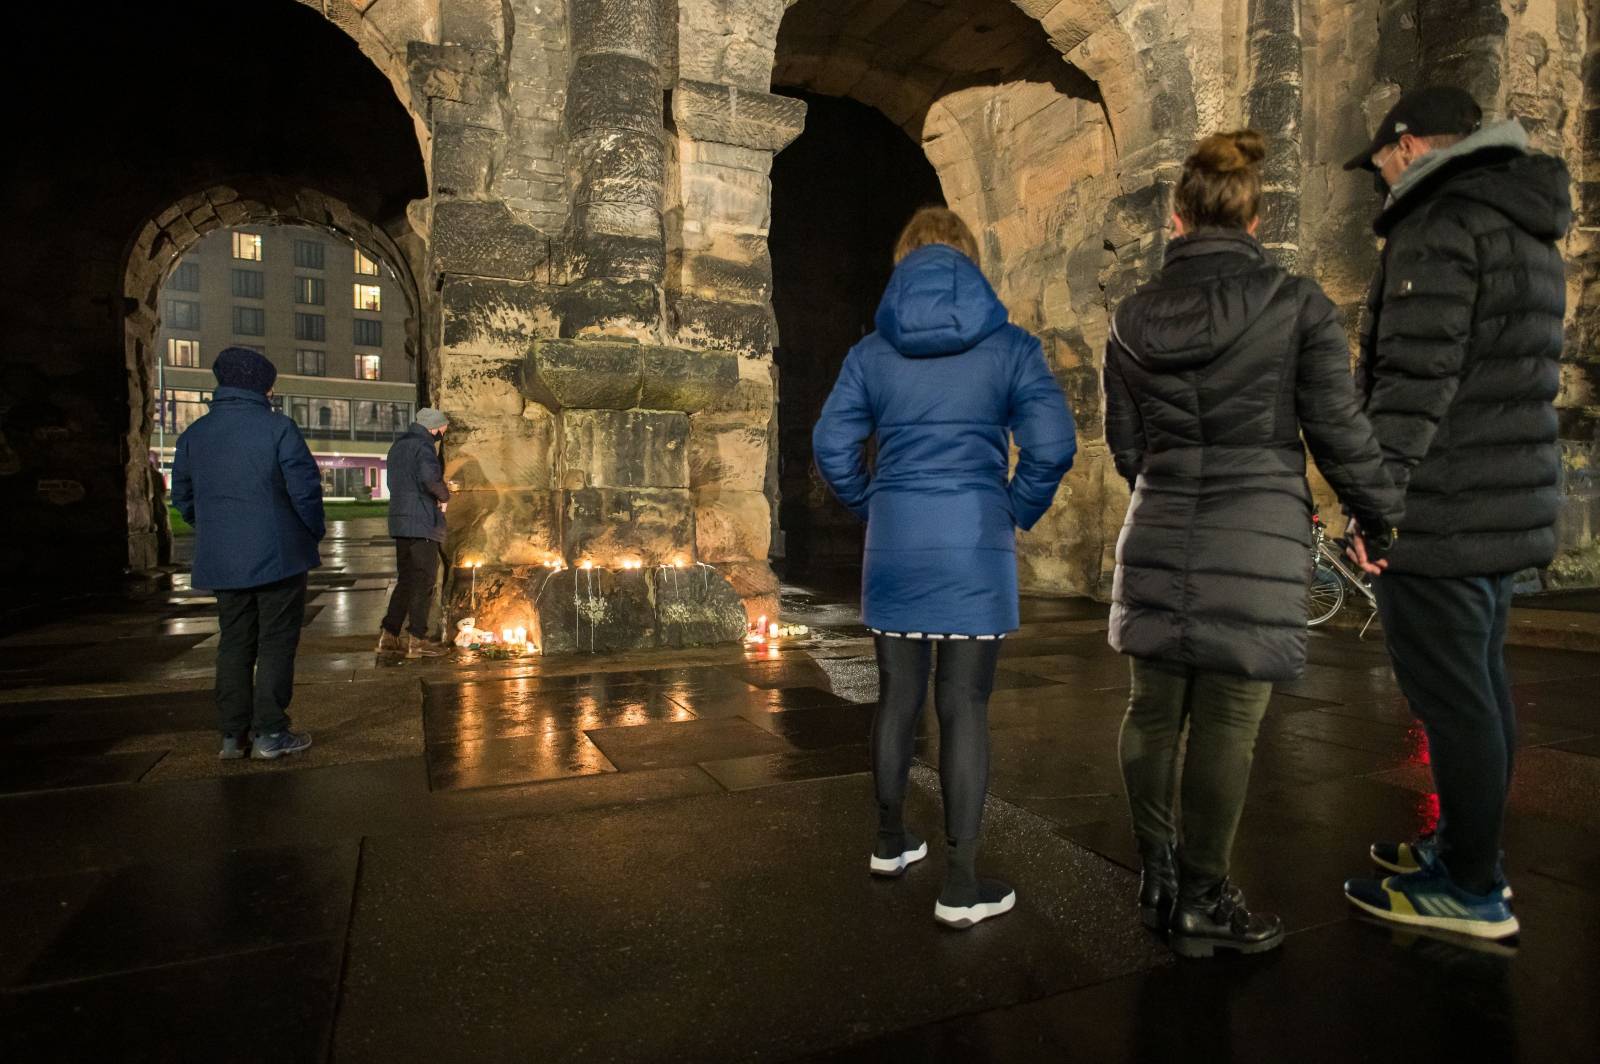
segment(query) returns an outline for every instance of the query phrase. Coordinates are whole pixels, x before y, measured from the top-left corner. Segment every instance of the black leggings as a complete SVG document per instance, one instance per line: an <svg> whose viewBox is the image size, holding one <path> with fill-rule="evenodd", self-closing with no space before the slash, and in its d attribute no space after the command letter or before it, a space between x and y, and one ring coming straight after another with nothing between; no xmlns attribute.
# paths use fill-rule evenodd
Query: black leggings
<svg viewBox="0 0 1600 1064"><path fill-rule="evenodd" d="M975 840L979 835L987 783L989 755L987 709L1001 644L999 640L938 641L935 703L940 732L940 771L945 811L946 836L951 840ZM879 705L873 724L872 741L875 785L880 811L898 818L906 792L918 721L924 704L935 647L934 641L881 636L875 639L880 682Z"/></svg>

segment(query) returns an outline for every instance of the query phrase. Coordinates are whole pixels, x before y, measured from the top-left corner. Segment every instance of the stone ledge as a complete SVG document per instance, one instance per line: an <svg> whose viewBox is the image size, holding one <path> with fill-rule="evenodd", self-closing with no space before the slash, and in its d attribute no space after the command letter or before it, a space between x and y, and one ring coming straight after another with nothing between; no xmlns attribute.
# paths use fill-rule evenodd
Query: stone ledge
<svg viewBox="0 0 1600 1064"><path fill-rule="evenodd" d="M772 152L780 150L794 140L804 128L806 106L803 101L771 94L739 89L733 86L681 79L670 94L672 119L679 133L689 138Z"/></svg>

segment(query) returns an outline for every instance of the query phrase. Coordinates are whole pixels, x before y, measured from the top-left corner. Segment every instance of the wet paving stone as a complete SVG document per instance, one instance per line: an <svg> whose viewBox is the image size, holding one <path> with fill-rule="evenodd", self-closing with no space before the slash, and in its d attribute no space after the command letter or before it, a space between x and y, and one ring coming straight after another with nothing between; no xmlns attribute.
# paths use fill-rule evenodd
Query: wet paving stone
<svg viewBox="0 0 1600 1064"><path fill-rule="evenodd" d="M940 931L931 919L941 842L925 867L897 881L877 881L865 872L870 843L871 782L857 775L569 817L501 822L451 834L370 842L364 857L334 1050L336 1059L503 1059L506 1046L546 1046L556 1030L566 1059L718 1061L785 1058L974 1008L989 1008L1165 962L1160 949L1120 911L1135 878L1047 832L1035 817L997 809L991 816L986 852L993 872L1026 884L1015 913L964 935ZM918 784L907 817L931 829L938 817L937 802ZM688 995L717 1007L685 1007ZM893 994L860 992L893 985Z"/></svg>
<svg viewBox="0 0 1600 1064"><path fill-rule="evenodd" d="M789 752L795 749L792 745L746 720L735 717L599 729L586 733L595 746L622 772L693 764L732 757Z"/></svg>
<svg viewBox="0 0 1600 1064"><path fill-rule="evenodd" d="M17 985L48 984L168 965L340 935L348 917L356 870L357 846L351 844L327 847L239 850L208 857L122 868L104 878L52 942L51 948L28 967Z"/></svg>
<svg viewBox="0 0 1600 1064"><path fill-rule="evenodd" d="M750 790L787 783L871 772L871 756L868 746L860 744L779 754L771 754L704 762L699 767L728 791Z"/></svg>
<svg viewBox="0 0 1600 1064"><path fill-rule="evenodd" d="M333 938L0 994L0 1046L15 1061L226 1061L232 1064L282 1064L325 1059L337 998L343 939Z"/></svg>
<svg viewBox="0 0 1600 1064"><path fill-rule="evenodd" d="M714 698L672 695L697 716L703 718L745 715L760 724L759 716L795 710L834 706L847 706L856 704L828 690L806 687L754 689L742 694Z"/></svg>
<svg viewBox="0 0 1600 1064"><path fill-rule="evenodd" d="M654 689L641 685L608 690L604 695L580 689L571 691L543 691L502 699L464 697L437 704L430 693L424 704L424 726L428 744L453 743L548 734L559 731L578 733L590 729L628 726L695 719L695 713Z"/></svg>
<svg viewBox="0 0 1600 1064"><path fill-rule="evenodd" d="M617 767L581 730L552 723L548 729L525 735L449 743L431 743L425 748L430 789L438 792L503 786L617 771ZM623 728L616 731L631 731L635 728Z"/></svg>
<svg viewBox="0 0 1600 1064"><path fill-rule="evenodd" d="M137 783L164 755L165 751L146 751L122 753L56 753L47 748L36 752L19 753L14 746L8 751L0 751L0 795L107 785Z"/></svg>
<svg viewBox="0 0 1600 1064"><path fill-rule="evenodd" d="M835 705L793 709L785 712L746 711L743 718L788 742L797 749L812 750L844 745L856 745L868 742L877 708L874 704L843 703Z"/></svg>

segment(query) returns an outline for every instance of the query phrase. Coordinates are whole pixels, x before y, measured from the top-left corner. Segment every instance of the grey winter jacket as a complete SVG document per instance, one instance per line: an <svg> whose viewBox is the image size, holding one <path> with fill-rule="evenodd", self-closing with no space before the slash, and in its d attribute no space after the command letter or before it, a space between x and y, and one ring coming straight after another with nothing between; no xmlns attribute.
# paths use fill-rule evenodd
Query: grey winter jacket
<svg viewBox="0 0 1600 1064"><path fill-rule="evenodd" d="M445 515L439 504L449 501L450 493L443 479L442 466L436 449L437 441L422 425L414 424L392 445L388 455L388 479L391 498L388 519L389 533L396 538L424 538L443 543L445 539Z"/></svg>

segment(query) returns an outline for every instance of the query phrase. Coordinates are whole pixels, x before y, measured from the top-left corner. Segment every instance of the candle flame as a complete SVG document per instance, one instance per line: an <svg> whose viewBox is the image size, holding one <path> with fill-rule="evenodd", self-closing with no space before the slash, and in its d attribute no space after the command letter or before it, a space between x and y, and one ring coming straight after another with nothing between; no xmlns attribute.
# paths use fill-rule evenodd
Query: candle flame
<svg viewBox="0 0 1600 1064"><path fill-rule="evenodd" d="M593 562L587 559L581 562L581 568L586 571L593 569Z"/></svg>

